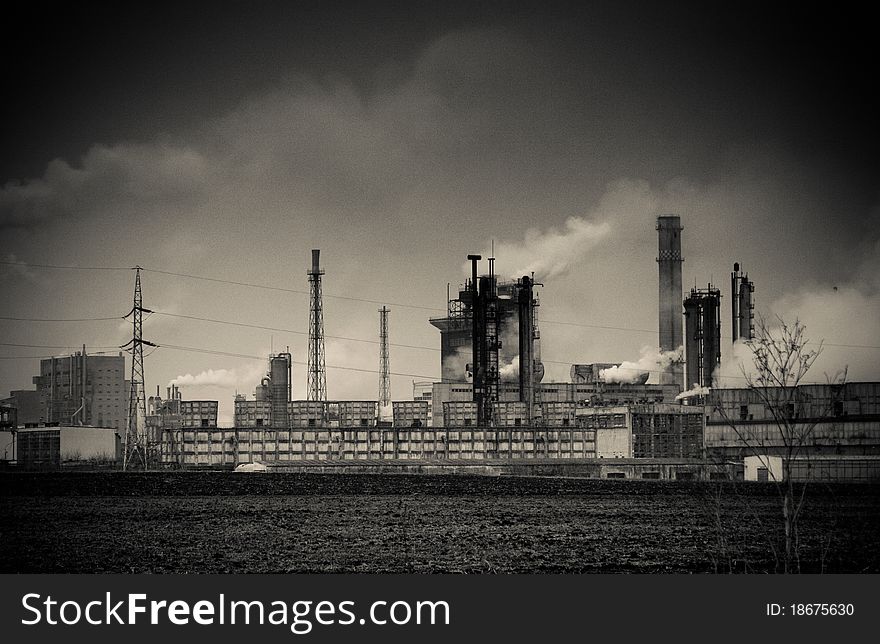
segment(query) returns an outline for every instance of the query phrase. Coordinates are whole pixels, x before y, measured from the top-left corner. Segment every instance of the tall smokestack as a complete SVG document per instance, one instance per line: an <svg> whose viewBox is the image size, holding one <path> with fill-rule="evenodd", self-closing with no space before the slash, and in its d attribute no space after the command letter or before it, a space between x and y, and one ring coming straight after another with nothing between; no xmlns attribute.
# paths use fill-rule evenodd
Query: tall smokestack
<svg viewBox="0 0 880 644"><path fill-rule="evenodd" d="M681 254L681 231L680 216L664 215L657 218L658 244L659 290L659 346L662 351L677 351L683 345L682 320L682 288L681 265L683 261ZM681 360L673 362L661 376L661 384L672 384L683 385L683 373Z"/></svg>

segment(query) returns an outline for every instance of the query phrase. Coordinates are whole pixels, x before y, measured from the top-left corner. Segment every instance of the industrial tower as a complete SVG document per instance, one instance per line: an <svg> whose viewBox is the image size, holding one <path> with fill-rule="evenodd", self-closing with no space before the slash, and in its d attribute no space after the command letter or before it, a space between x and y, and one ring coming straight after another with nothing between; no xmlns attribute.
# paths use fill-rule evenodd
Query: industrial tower
<svg viewBox="0 0 880 644"><path fill-rule="evenodd" d="M682 321L682 284L681 225L679 216L665 215L657 217L658 245L659 293L659 348L665 352L679 352L683 346ZM683 382L682 363L680 358L671 363L667 370L661 374L661 384L675 384L681 386ZM686 390L691 383L685 383Z"/></svg>
<svg viewBox="0 0 880 644"><path fill-rule="evenodd" d="M324 346L323 315L321 277L325 272L320 269L319 262L320 250L312 249L312 269L307 273L310 286L310 311L309 334L308 370L307 379L307 401L327 401Z"/></svg>
<svg viewBox="0 0 880 644"><path fill-rule="evenodd" d="M753 301L754 283L750 281L747 274L741 273L739 263L734 263L734 269L731 275L731 300L732 322L732 339L734 343L740 340L748 341L754 337L754 305Z"/></svg>
<svg viewBox="0 0 880 644"><path fill-rule="evenodd" d="M388 336L388 317L389 309L384 306L379 310L380 316L379 334L380 340L379 379L379 403L380 407L387 407L390 403L391 398L390 385L389 355Z"/></svg>
<svg viewBox="0 0 880 644"><path fill-rule="evenodd" d="M132 315L133 331L132 339L120 348L128 350L132 354L129 400L129 412L124 444L123 469L136 468L148 469L150 439L147 434L143 347L145 345L155 347L156 345L142 338L143 312L152 313L143 307L140 273L141 267L137 265L133 304L133 308L127 316Z"/></svg>
<svg viewBox="0 0 880 644"><path fill-rule="evenodd" d="M685 317L686 365L687 389L696 385L703 387L710 387L714 386L713 375L721 363L721 349L720 290L709 284L706 289L692 289L689 296L684 301Z"/></svg>

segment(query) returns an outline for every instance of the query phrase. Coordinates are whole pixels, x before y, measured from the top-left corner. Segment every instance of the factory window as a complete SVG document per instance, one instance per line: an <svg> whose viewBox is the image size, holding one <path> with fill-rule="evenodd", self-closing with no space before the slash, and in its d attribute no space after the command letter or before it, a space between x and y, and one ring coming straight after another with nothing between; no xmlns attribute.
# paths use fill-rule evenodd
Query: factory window
<svg viewBox="0 0 880 644"><path fill-rule="evenodd" d="M521 426L522 424L522 419L518 418L517 418L515 419L514 420L514 426Z"/></svg>
<svg viewBox="0 0 880 644"><path fill-rule="evenodd" d="M471 426L472 422L473 421L469 418L465 418L463 422L464 426Z"/></svg>
<svg viewBox="0 0 880 644"><path fill-rule="evenodd" d="M308 420L307 424L309 427L313 427L317 424L316 423L315 419L311 418L309 419Z"/></svg>
<svg viewBox="0 0 880 644"><path fill-rule="evenodd" d="M360 425L363 426L367 426L368 424L368 419L364 418L360 419Z"/></svg>
<svg viewBox="0 0 880 644"><path fill-rule="evenodd" d="M563 418L562 421L562 426L566 426L566 427L570 425L570 419L568 418Z"/></svg>
<svg viewBox="0 0 880 644"><path fill-rule="evenodd" d="M741 405L740 408L740 420L746 420L748 417L748 405Z"/></svg>
<svg viewBox="0 0 880 644"><path fill-rule="evenodd" d="M625 473L623 472L610 472L606 474L606 478L611 479L625 479L626 477Z"/></svg>
<svg viewBox="0 0 880 644"><path fill-rule="evenodd" d="M209 426L209 419L205 418L204 418L202 419L201 420L201 426L205 427Z"/></svg>
<svg viewBox="0 0 880 644"><path fill-rule="evenodd" d="M675 475L676 480L693 480L694 476L693 472L676 472L676 477Z"/></svg>
<svg viewBox="0 0 880 644"><path fill-rule="evenodd" d="M256 418L256 426L262 426L263 424L263 420L262 418L258 418L257 420Z"/></svg>
<svg viewBox="0 0 880 644"><path fill-rule="evenodd" d="M643 472L642 475L642 479L660 479L660 472Z"/></svg>

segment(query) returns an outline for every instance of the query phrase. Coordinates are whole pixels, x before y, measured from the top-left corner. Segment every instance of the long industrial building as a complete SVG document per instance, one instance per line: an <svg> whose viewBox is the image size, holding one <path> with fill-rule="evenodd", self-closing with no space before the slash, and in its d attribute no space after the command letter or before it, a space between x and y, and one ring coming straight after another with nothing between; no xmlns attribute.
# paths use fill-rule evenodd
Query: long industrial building
<svg viewBox="0 0 880 644"><path fill-rule="evenodd" d="M658 216L659 347L667 358L655 368L637 369L621 382L604 374L623 365L619 362L570 365L570 382L543 382L535 275L510 281L498 280L491 257L486 274L479 274L480 255L469 255L471 274L454 299L447 294L447 316L428 321L440 331L440 380L413 382L413 400L391 401L391 417L378 400L326 400L321 343L322 333L318 251L313 251L311 320L308 400L292 400L292 355L289 350L268 356L268 369L251 397L234 396L234 427L218 427L219 401L185 399L174 385L148 399L146 422L151 443L158 451L156 462L166 467L229 467L258 462L279 467L335 467L356 462L363 467L421 466L457 468L462 463L513 472L517 463L528 463L529 471L571 473L576 465L596 476L619 478L770 478L778 476L780 462L794 462L798 478L810 476L809 458L822 460L815 470L827 478L876 479L880 454L880 382L867 382L758 389L714 387L722 353L721 291L710 284L681 298L682 226L678 215ZM23 429L22 415L32 414L36 394L41 425L102 425L119 430L126 425L124 358L87 355L84 351L42 361L37 392L20 392L3 401L1 438L33 463L71 461L64 440L91 434L50 427ZM736 263L731 274L731 344L754 338L754 284Z"/></svg>

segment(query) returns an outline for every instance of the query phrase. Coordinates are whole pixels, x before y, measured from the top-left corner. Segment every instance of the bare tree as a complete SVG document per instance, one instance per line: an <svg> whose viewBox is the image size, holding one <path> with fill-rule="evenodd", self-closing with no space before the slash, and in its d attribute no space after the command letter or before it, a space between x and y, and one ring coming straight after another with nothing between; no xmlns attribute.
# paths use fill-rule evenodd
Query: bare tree
<svg viewBox="0 0 880 644"><path fill-rule="evenodd" d="M754 337L747 342L752 354L752 368L740 367L747 386L767 412L771 431L755 432L754 426L735 422L723 405L718 404L715 409L735 434L742 447L761 462L767 470L779 496L784 537L781 552L774 552L785 573L800 571L800 547L798 525L805 503L809 477L795 481L796 468L809 454L809 448L813 446L816 427L832 415L834 401L831 395L817 407L811 400L811 411L805 418L801 413L805 401L798 389L822 351L822 341L814 349L805 334L806 327L797 319L792 325L777 317L773 328L759 315ZM828 385L843 385L846 379L846 370L826 380ZM781 459L781 470L777 476L771 464L772 456Z"/></svg>

